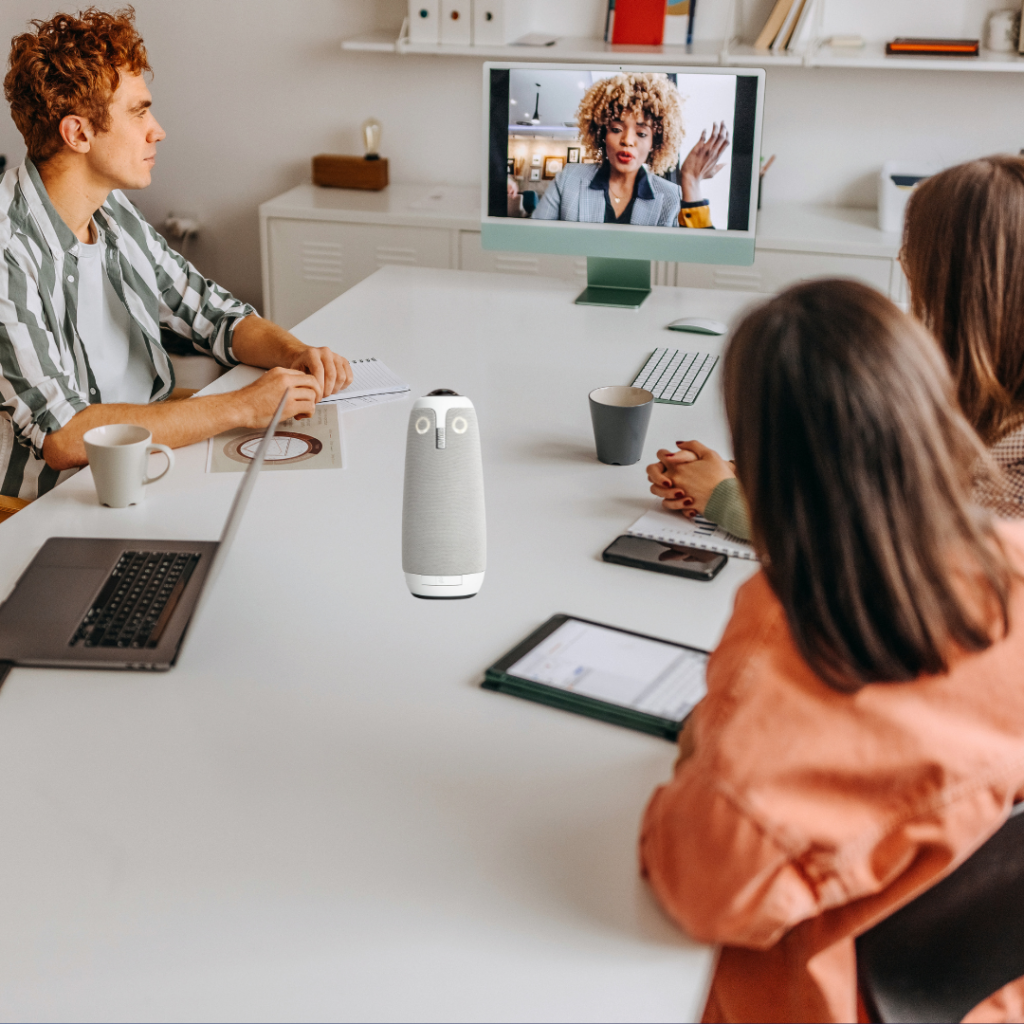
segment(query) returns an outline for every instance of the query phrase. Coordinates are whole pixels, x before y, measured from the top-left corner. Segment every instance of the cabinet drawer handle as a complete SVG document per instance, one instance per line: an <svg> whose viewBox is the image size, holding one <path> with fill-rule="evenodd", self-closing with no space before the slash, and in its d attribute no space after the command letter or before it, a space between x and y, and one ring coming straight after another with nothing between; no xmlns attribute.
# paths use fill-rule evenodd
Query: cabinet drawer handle
<svg viewBox="0 0 1024 1024"><path fill-rule="evenodd" d="M404 247L377 246L375 251L378 264L385 265L416 265L418 261L418 254L416 249Z"/></svg>

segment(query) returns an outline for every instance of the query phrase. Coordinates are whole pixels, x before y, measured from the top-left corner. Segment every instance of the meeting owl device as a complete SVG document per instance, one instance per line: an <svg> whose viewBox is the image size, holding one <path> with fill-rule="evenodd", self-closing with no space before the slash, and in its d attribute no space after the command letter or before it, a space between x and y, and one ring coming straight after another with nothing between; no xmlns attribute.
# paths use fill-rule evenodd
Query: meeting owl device
<svg viewBox="0 0 1024 1024"><path fill-rule="evenodd" d="M416 401L411 411L407 431L403 510L402 561L407 584L413 596L428 599L457 599L475 596L482 586L486 565L486 527L480 440L475 409L471 400L448 389L439 389Z"/></svg>

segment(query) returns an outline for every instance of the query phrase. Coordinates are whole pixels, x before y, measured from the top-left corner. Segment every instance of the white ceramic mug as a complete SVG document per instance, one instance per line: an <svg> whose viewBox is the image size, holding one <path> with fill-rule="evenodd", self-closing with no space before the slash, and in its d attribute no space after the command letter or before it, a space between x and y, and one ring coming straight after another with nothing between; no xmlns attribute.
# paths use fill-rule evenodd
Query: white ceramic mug
<svg viewBox="0 0 1024 1024"><path fill-rule="evenodd" d="M112 424L94 428L84 433L84 441L100 504L118 509L139 503L144 497L144 486L163 478L174 466L174 455L170 448L164 445L151 443L152 435L145 427L129 424ZM148 456L153 452L161 452L167 457L167 465L163 472L153 477L147 476Z"/></svg>

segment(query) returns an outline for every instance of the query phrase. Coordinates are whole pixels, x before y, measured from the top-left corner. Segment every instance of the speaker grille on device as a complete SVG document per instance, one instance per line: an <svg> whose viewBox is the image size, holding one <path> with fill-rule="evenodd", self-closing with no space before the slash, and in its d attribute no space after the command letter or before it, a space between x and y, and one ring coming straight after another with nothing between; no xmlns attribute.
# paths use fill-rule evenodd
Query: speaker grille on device
<svg viewBox="0 0 1024 1024"><path fill-rule="evenodd" d="M484 572L486 568L486 530L480 442L475 409L467 407L449 409L441 426L445 446L438 447L438 427L434 410L425 408L413 409L408 426L403 511L403 568L404 572L432 576L462 576Z"/></svg>

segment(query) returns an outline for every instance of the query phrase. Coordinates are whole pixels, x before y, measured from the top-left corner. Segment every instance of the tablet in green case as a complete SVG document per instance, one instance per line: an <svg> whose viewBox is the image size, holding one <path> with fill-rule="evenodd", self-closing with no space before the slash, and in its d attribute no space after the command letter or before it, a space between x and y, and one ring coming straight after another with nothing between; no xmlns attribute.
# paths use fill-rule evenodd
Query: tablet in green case
<svg viewBox="0 0 1024 1024"><path fill-rule="evenodd" d="M485 671L484 687L675 741L685 718L706 694L707 651L563 614L556 614Z"/></svg>

